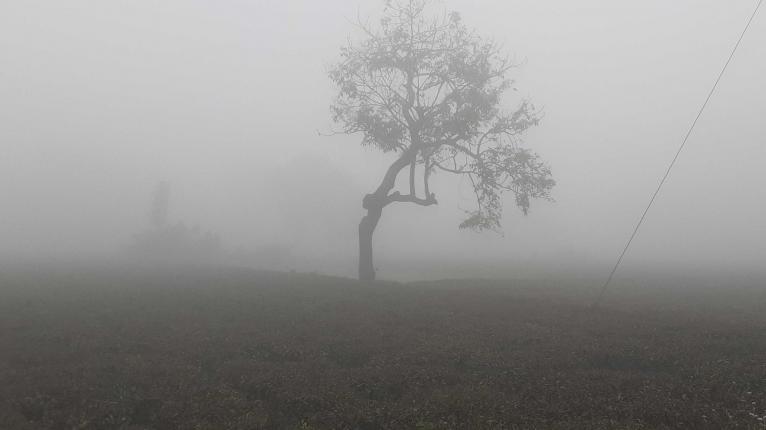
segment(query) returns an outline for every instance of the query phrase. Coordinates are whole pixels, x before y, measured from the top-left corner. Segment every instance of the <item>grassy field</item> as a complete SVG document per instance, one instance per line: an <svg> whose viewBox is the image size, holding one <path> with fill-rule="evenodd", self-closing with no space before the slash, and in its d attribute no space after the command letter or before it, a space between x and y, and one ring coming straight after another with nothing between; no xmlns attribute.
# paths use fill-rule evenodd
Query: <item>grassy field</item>
<svg viewBox="0 0 766 430"><path fill-rule="evenodd" d="M500 281L449 281L422 283L366 285L344 279L288 273L256 272L238 269L180 270L50 270L5 273L0 278L0 429L616 429L765 429L766 401L766 287L683 289L661 284L618 289L598 311L588 307L595 288L587 283Z"/></svg>

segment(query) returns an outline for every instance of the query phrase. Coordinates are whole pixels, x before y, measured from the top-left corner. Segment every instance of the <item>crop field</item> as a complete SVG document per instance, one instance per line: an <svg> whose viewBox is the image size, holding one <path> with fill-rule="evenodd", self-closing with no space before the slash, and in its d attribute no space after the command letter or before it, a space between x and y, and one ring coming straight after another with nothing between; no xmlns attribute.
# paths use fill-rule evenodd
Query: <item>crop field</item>
<svg viewBox="0 0 766 430"><path fill-rule="evenodd" d="M702 288L674 285L618 288L599 309L590 308L595 286L582 283L520 281L450 281L362 284L352 280L306 274L250 271L242 269L184 269L151 270L125 269L11 271L0 276L0 429L673 429L765 429L766 408L766 289L761 286Z"/></svg>

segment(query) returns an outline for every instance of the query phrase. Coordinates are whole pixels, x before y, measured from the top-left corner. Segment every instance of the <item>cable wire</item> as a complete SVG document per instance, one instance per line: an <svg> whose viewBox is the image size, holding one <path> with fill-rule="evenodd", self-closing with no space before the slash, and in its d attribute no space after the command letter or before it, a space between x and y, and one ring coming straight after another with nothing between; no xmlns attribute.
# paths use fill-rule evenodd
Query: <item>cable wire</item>
<svg viewBox="0 0 766 430"><path fill-rule="evenodd" d="M597 298L593 305L598 307L610 285L613 278L637 234L645 219L678 159L717 88L721 80L733 59L740 45L756 16L764 1L760 0L730 54L724 66L718 76L714 84L673 158L638 222L635 226L631 235L610 273Z"/></svg>

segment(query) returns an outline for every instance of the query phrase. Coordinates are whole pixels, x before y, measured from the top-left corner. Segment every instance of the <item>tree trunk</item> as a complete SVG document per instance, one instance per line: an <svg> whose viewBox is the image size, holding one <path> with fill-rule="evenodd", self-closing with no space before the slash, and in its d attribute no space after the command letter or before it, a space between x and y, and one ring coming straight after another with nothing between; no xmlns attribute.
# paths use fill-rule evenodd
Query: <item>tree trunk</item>
<svg viewBox="0 0 766 430"><path fill-rule="evenodd" d="M381 217L383 208L390 202L389 197L389 192L394 188L397 174L405 167L415 160L418 148L416 145L411 145L388 169L380 185L374 193L366 195L363 200L362 207L367 210L367 215L362 218L359 227L359 279L363 281L373 281L375 278L375 269L373 263L373 256L372 239L374 231Z"/></svg>
<svg viewBox="0 0 766 430"><path fill-rule="evenodd" d="M373 262L373 254L372 241L374 232L382 213L382 206L376 202L369 205L369 196L365 198L363 206L367 209L367 215L363 217L359 225L359 279L363 281L371 281L375 280L375 270Z"/></svg>

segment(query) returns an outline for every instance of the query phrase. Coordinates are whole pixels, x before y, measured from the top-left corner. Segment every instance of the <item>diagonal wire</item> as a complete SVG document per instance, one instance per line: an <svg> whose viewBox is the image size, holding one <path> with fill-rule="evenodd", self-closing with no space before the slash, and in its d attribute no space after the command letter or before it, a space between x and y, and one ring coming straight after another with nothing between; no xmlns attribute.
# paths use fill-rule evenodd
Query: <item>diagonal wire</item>
<svg viewBox="0 0 766 430"><path fill-rule="evenodd" d="M667 168L660 182L633 231L628 241L611 271L596 300L593 307L598 307L602 300L614 276L644 221L649 211L665 183L685 146L718 86L728 67L732 61L740 45L764 1L760 0L757 5L730 54L724 66L718 76L714 84L677 151L671 162Z"/></svg>

